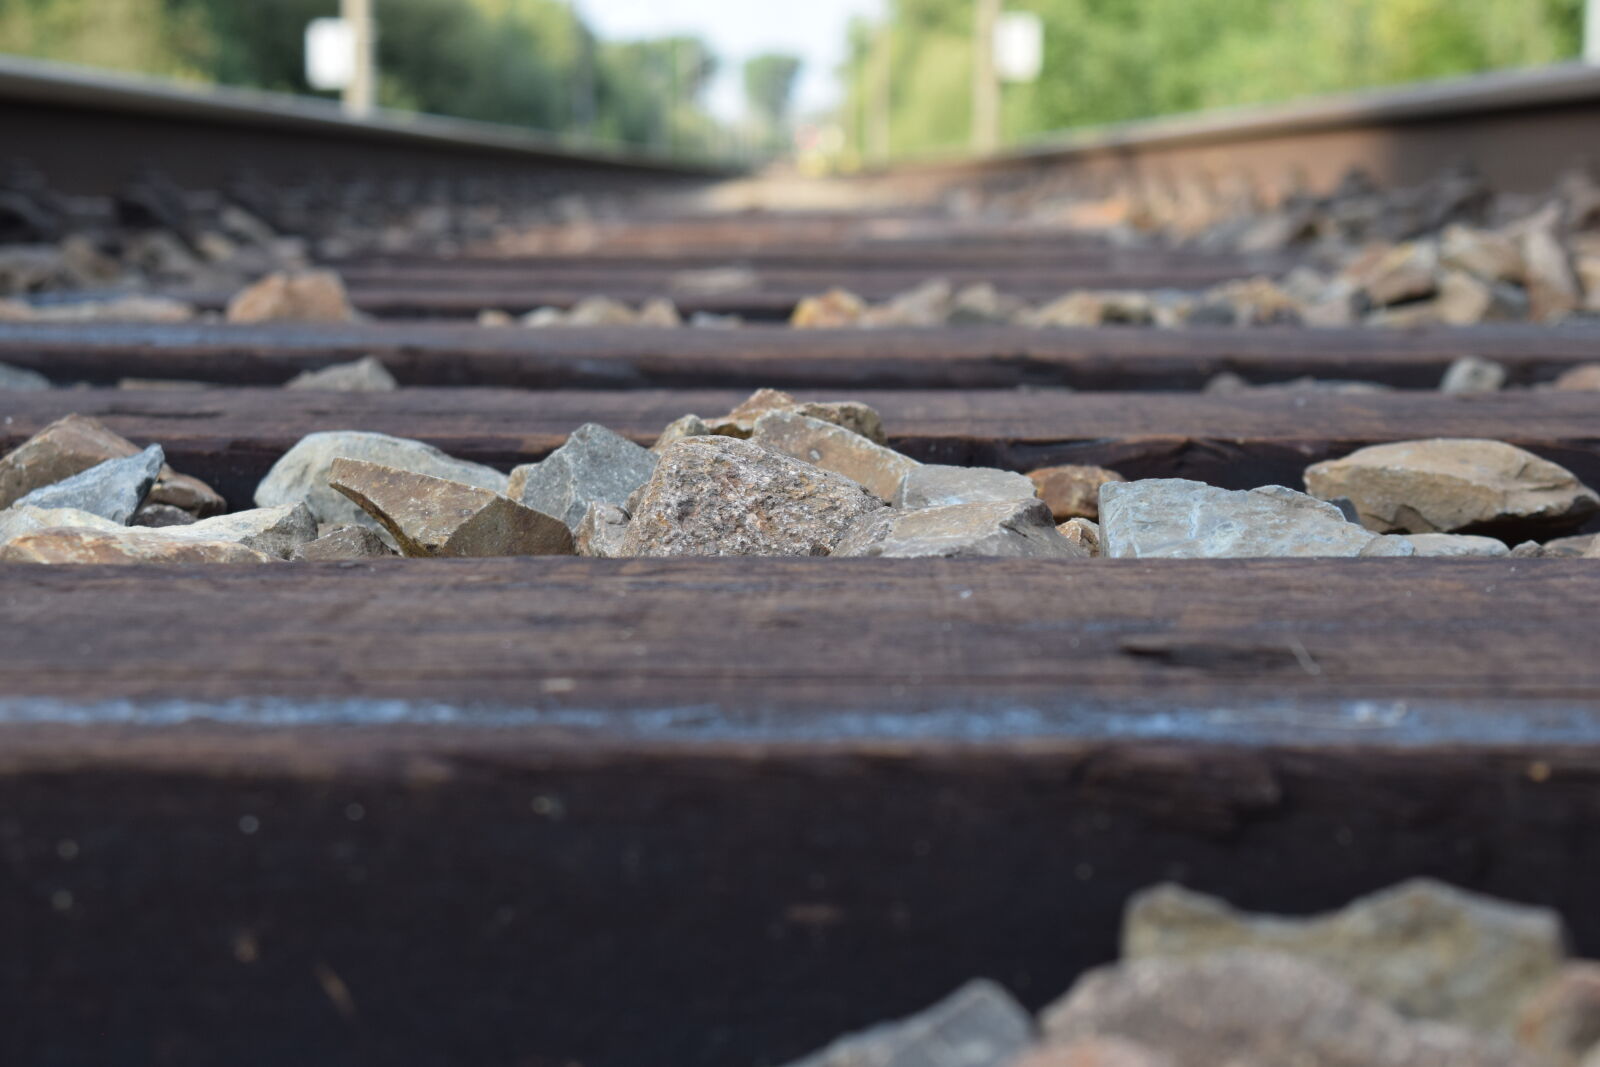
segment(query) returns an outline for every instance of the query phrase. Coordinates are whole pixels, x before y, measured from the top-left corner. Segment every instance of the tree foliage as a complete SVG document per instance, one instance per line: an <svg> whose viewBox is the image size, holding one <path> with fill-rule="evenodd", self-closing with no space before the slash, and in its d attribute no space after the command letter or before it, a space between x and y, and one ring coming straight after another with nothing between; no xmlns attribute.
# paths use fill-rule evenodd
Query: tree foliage
<svg viewBox="0 0 1600 1067"><path fill-rule="evenodd" d="M1279 101L1322 93L1571 59L1580 47L1583 0L1007 0L1008 9L1037 12L1045 25L1045 71L1036 84L1006 87L1005 133L1012 141L1052 130L1202 109ZM892 154L904 155L964 149L970 138L974 0L891 0L885 27L855 27L847 67L845 121L855 150L866 155L872 113L882 106L874 64L887 62L892 72L889 111Z"/></svg>
<svg viewBox="0 0 1600 1067"><path fill-rule="evenodd" d="M376 0L381 105L563 132L585 122L601 139L698 152L710 148L716 131L698 104L716 63L705 43L690 37L622 43L600 43L563 0ZM310 93L304 74L304 30L310 19L338 14L339 0L0 0L0 50L94 66L289 92Z"/></svg>
<svg viewBox="0 0 1600 1067"><path fill-rule="evenodd" d="M803 63L799 57L785 53L768 53L753 57L746 61L743 70L745 99L753 112L772 127L780 127L788 120L795 85Z"/></svg>

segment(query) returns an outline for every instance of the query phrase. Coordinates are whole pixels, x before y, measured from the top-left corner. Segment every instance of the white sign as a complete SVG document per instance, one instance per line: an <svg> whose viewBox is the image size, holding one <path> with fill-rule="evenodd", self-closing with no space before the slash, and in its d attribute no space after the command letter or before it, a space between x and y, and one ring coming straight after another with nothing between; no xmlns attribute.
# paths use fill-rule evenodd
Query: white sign
<svg viewBox="0 0 1600 1067"><path fill-rule="evenodd" d="M338 18L318 18L309 23L305 36L306 79L312 89L319 91L332 91L346 89L355 79L357 57L355 26L351 22Z"/></svg>
<svg viewBox="0 0 1600 1067"><path fill-rule="evenodd" d="M1039 76L1043 67L1044 43L1043 22L1038 15L1026 12L1009 12L1001 15L996 24L994 36L994 62L997 73L1004 81L1016 83L1034 82Z"/></svg>

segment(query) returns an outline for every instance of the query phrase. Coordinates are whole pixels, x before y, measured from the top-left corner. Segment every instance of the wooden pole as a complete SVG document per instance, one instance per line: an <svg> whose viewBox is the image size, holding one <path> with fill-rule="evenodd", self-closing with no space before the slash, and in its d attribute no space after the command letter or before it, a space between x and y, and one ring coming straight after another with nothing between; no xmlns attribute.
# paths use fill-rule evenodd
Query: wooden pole
<svg viewBox="0 0 1600 1067"><path fill-rule="evenodd" d="M341 15L354 29L356 58L353 78L343 94L343 104L345 112L354 117L367 117L374 111L376 100L376 61L375 57L376 27L373 11L375 0L341 0Z"/></svg>

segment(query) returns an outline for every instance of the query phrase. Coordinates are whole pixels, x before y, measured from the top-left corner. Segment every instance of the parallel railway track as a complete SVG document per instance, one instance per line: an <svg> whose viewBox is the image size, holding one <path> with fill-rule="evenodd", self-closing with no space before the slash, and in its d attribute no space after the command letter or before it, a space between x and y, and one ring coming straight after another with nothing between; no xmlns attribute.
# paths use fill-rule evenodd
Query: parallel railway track
<svg viewBox="0 0 1600 1067"><path fill-rule="evenodd" d="M1600 953L1600 680L1589 622L1600 599L1600 568L1587 559L1126 561L480 559L226 567L0 568L0 927L12 948L0 963L0 1060L19 1062L279 1065L283 1062L780 1065L844 1031L920 1008L974 975L991 975L1036 1007L1115 953L1118 916L1131 891L1172 879L1261 910L1311 912L1418 874L1561 910L1582 953ZM1238 488L1296 482L1305 465L1370 444L1432 436L1482 436L1519 444L1600 485L1600 409L1589 394L1530 389L1600 355L1594 326L1412 330L1190 329L490 329L445 321L343 326L0 324L0 362L47 373L59 389L0 394L0 452L68 413L89 414L245 507L265 470L307 432L360 428L410 437L502 469L545 456L587 420L647 443L682 413L722 413L759 385L876 406L895 447L921 460L1022 469L1069 461ZM1165 284L1287 267L1287 261L1107 249L1084 239L1026 238L980 221L937 228L915 211L848 217L652 220L599 227L590 248L504 258L363 255L340 262L359 304L377 312L445 316L592 295L669 295L679 273L735 265L760 276L755 293L714 295L703 308L776 315L831 280L879 297L934 274L1038 286ZM374 395L280 391L294 374L367 355L378 356L404 388ZM1382 382L1394 393L1196 393L1224 370L1259 384L1308 377ZM1432 393L1450 362L1467 354L1501 362L1516 390L1471 398ZM1574 75L1558 108L1582 105Z"/></svg>

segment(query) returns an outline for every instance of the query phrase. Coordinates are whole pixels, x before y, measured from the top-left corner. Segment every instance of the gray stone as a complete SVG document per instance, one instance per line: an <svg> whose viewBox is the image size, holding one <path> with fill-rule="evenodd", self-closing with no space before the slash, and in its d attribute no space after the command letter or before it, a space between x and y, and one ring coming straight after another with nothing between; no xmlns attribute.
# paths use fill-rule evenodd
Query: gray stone
<svg viewBox="0 0 1600 1067"><path fill-rule="evenodd" d="M0 363L0 390L23 391L43 391L52 388L50 380L43 375L33 371Z"/></svg>
<svg viewBox="0 0 1600 1067"><path fill-rule="evenodd" d="M285 384L285 388L292 390L343 392L389 392L398 389L397 382L381 361L372 355L356 361L303 372Z"/></svg>
<svg viewBox="0 0 1600 1067"><path fill-rule="evenodd" d="M1334 506L1278 485L1240 492L1220 489L1202 483L1178 479L1154 479L1102 485L1100 496L1102 553L1110 558L1213 558L1390 556L1415 554L1411 545L1402 538L1384 538L1349 521Z"/></svg>
<svg viewBox="0 0 1600 1067"><path fill-rule="evenodd" d="M916 466L906 472L893 498L894 506L905 509L936 508L960 504L989 503L1034 499L1037 495L1037 486L1027 476L1008 471L990 468L973 468L930 464Z"/></svg>
<svg viewBox="0 0 1600 1067"><path fill-rule="evenodd" d="M920 464L914 460L833 423L789 411L772 411L757 418L750 441L754 443L847 477L865 487L881 500L888 502L896 497L901 481Z"/></svg>
<svg viewBox="0 0 1600 1067"><path fill-rule="evenodd" d="M598 424L590 423L575 430L564 444L543 461L514 468L508 482L507 495L524 505L563 520L575 531L593 502L622 506L633 492L650 479L659 458L648 450Z"/></svg>
<svg viewBox="0 0 1600 1067"><path fill-rule="evenodd" d="M1562 921L1550 910L1509 904L1420 878L1356 901L1337 912L1303 919L1239 913L1220 900L1167 884L1135 896L1125 915L1123 946L1124 959L1197 958L1234 948L1280 952L1315 966L1406 1017L1446 1022L1485 1031L1510 1033L1520 1003L1557 975L1565 957Z"/></svg>
<svg viewBox="0 0 1600 1067"><path fill-rule="evenodd" d="M1600 963L1581 961L1569 963L1553 978L1523 1003L1516 1023L1516 1035L1519 1045L1546 1056L1556 1065L1579 1065L1590 1050L1600 1054Z"/></svg>
<svg viewBox="0 0 1600 1067"><path fill-rule="evenodd" d="M295 548L289 558L296 562L327 562L387 558L395 554L376 532L364 527L354 526L342 526L321 535L314 540Z"/></svg>
<svg viewBox="0 0 1600 1067"><path fill-rule="evenodd" d="M598 558L617 558L624 555L624 549L630 517L623 508L609 504L591 503L575 534L577 555Z"/></svg>
<svg viewBox="0 0 1600 1067"><path fill-rule="evenodd" d="M686 437L699 436L711 436L713 432L709 425L698 416L691 414L681 417L667 426L649 451L658 455L675 442Z"/></svg>
<svg viewBox="0 0 1600 1067"><path fill-rule="evenodd" d="M962 987L945 1000L912 1017L844 1037L820 1051L793 1063L790 1067L1006 1067L1028 1048L1034 1031L1029 1013L1002 988L988 980L976 980Z"/></svg>
<svg viewBox="0 0 1600 1067"><path fill-rule="evenodd" d="M1556 558L1582 558L1587 554L1600 552L1600 534L1588 534L1554 539L1543 544L1545 557Z"/></svg>
<svg viewBox="0 0 1600 1067"><path fill-rule="evenodd" d="M86 564L109 565L158 563L164 564L207 563L269 563L277 561L271 556L237 543L190 540L161 536L164 531L123 527L113 532L78 528L52 528L20 536L0 550L0 562L51 564Z"/></svg>
<svg viewBox="0 0 1600 1067"><path fill-rule="evenodd" d="M334 460L329 475L330 485L369 512L395 539L404 555L415 557L488 557L574 554L571 532L562 521L513 501L493 491L369 462L341 458Z"/></svg>
<svg viewBox="0 0 1600 1067"><path fill-rule="evenodd" d="M1451 364L1441 382L1440 392L1453 395L1471 395L1497 392L1503 387L1507 379L1506 367L1493 361L1473 356L1465 356L1457 359Z"/></svg>
<svg viewBox="0 0 1600 1067"><path fill-rule="evenodd" d="M507 487L507 476L483 465L458 460L423 442L375 433L336 431L311 434L301 440L272 467L255 492L255 503L263 508L305 502L319 522L360 525L376 529L380 525L357 505L328 486L329 469L337 458L355 459L500 492Z"/></svg>
<svg viewBox="0 0 1600 1067"><path fill-rule="evenodd" d="M138 510L160 473L164 462L161 446L153 445L137 455L106 461L64 480L29 492L17 503L42 508L71 508L92 513L125 525Z"/></svg>
<svg viewBox="0 0 1600 1067"><path fill-rule="evenodd" d="M1269 952L1233 951L1187 959L1149 958L1091 971L1040 1017L1047 1046L1094 1038L1119 1037L1171 1058L1179 1067L1540 1067L1541 1060L1518 1053L1508 1042L1445 1023L1411 1021L1314 966L1288 956Z"/></svg>
<svg viewBox="0 0 1600 1067"><path fill-rule="evenodd" d="M834 554L841 557L927 558L1087 558L1092 554L1063 536L1056 527L1048 506L1036 498L983 502L907 510L893 510L864 518L836 547Z"/></svg>
<svg viewBox="0 0 1600 1067"><path fill-rule="evenodd" d="M1366 527L1383 532L1556 532L1577 524L1600 507L1600 498L1566 469L1507 443L1480 439L1430 439L1373 446L1308 468L1304 476L1310 494L1321 499L1346 497L1354 502Z"/></svg>
<svg viewBox="0 0 1600 1067"><path fill-rule="evenodd" d="M684 438L666 449L653 476L638 496L624 547L625 556L738 555L793 556L828 556L858 518L885 509L882 503L855 481L748 441L718 436Z"/></svg>
<svg viewBox="0 0 1600 1067"><path fill-rule="evenodd" d="M1505 543L1494 538L1470 535L1436 534L1407 534L1404 538L1414 546L1418 557L1452 557L1501 558L1509 555L1510 551Z"/></svg>
<svg viewBox="0 0 1600 1067"><path fill-rule="evenodd" d="M129 522L130 526L156 529L192 525L197 521L196 516L190 512L169 504L149 502L147 497L147 502L141 506Z"/></svg>
<svg viewBox="0 0 1600 1067"><path fill-rule="evenodd" d="M91 513L69 508L59 508L49 509L19 504L0 512L0 547L23 535L48 529L78 527L105 532L115 532L124 528L121 524Z"/></svg>
<svg viewBox="0 0 1600 1067"><path fill-rule="evenodd" d="M188 525L167 527L152 532L178 539L242 544L280 559L288 559L297 548L316 539L318 534L317 522L303 503L255 509L198 521Z"/></svg>

